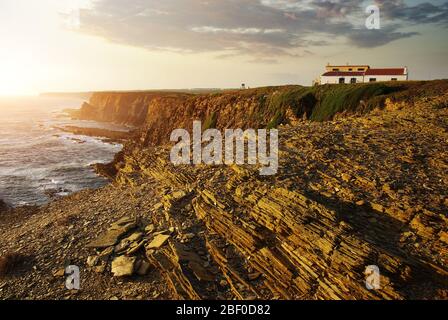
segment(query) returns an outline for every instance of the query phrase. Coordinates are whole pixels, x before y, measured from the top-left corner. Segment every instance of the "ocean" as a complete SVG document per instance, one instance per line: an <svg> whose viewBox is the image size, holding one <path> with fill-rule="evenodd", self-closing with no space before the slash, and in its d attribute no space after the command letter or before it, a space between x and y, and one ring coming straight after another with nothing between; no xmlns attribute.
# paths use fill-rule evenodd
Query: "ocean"
<svg viewBox="0 0 448 320"><path fill-rule="evenodd" d="M22 97L18 98L0 97L0 199L14 206L43 204L49 201L51 197L67 195L86 188L98 188L105 185L108 181L104 178L96 175L91 165L95 163L106 163L112 161L115 154L122 149L122 145L104 142L99 138L75 135L65 132L55 127L72 126L102 128L112 130L127 130L123 126L92 121L84 121L72 120L62 110L69 108L79 108L84 100L76 99L41 97Z"/></svg>

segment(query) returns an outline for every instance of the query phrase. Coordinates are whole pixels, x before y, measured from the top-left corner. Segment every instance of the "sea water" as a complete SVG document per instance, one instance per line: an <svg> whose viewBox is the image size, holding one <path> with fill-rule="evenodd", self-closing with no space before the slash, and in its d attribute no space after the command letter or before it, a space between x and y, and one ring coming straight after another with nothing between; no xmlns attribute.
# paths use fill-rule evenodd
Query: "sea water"
<svg viewBox="0 0 448 320"><path fill-rule="evenodd" d="M42 204L48 201L50 194L60 196L66 195L87 188L99 188L107 183L106 179L95 174L91 166L95 163L106 163L111 161L116 153L122 149L122 145L104 142L99 138L76 135L65 132L58 128L65 126L92 127L113 130L126 130L126 128L112 124L89 121L73 120L62 111L68 108L78 108L84 100L77 99L38 97L0 97L0 198L14 206L23 205Z"/></svg>

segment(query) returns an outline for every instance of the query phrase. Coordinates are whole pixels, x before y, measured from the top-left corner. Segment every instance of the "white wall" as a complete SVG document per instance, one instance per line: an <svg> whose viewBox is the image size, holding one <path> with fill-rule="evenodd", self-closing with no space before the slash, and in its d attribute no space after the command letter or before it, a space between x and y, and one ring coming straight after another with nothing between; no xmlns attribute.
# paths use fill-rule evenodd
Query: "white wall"
<svg viewBox="0 0 448 320"><path fill-rule="evenodd" d="M365 76L365 82L370 82L370 79L375 77L377 82L392 81L393 78L396 78L398 82L399 81L404 81L408 80L407 77L407 75L397 76L374 76L368 75L370 76Z"/></svg>
<svg viewBox="0 0 448 320"><path fill-rule="evenodd" d="M391 80L396 77L397 81L407 81L408 79L407 75L404 75L400 76L348 76L343 77L335 76L321 76L321 84L338 84L339 82L339 78L344 78L346 84L350 84L351 78L356 78L357 82L357 83L361 83L365 82L366 83L370 82L370 78L375 78L377 83L378 82L393 81Z"/></svg>
<svg viewBox="0 0 448 320"><path fill-rule="evenodd" d="M362 76L347 76L343 77L337 76L321 76L321 84L338 84L340 78L344 78L346 84L350 84L352 82L350 82L352 78L356 78L357 82L357 83L361 83L364 81L364 77Z"/></svg>

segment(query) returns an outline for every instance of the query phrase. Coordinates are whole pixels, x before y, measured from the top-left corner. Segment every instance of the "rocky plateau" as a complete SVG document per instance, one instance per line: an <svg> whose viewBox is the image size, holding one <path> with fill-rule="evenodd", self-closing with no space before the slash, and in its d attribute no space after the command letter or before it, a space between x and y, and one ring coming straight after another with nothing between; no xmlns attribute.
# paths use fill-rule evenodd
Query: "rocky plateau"
<svg viewBox="0 0 448 320"><path fill-rule="evenodd" d="M85 190L38 207L9 208L0 200L0 299L120 299L143 300L166 299L344 299L448 299L448 81L434 81L370 87L366 85L326 86L316 88L279 87L201 94L175 93L98 93L82 106L77 117L109 121L138 126L112 164L98 168L112 180L110 184L98 190ZM279 128L279 170L275 176L260 176L256 165L173 165L170 160L169 134L174 127L190 129L193 119L202 120L206 128ZM79 266L81 274L81 290L67 290L65 286L65 268L69 265ZM381 272L381 289L367 290L365 270L368 265L377 265ZM341 99L341 106L335 104L332 99Z"/></svg>

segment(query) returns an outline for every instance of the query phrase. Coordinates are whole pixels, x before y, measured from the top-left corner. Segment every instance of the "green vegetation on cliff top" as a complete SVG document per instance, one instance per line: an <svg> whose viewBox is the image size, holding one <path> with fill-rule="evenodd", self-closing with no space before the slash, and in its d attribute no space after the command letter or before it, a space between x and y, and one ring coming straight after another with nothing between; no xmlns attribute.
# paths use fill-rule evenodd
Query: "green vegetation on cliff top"
<svg viewBox="0 0 448 320"><path fill-rule="evenodd" d="M266 100L263 108L267 114L272 115L272 119L266 127L273 128L284 122L288 108L293 112L294 116L301 118L305 117L314 121L323 121L331 119L336 114L344 111L357 112L367 112L376 108L382 108L385 100L389 94L402 90L403 88L396 84L377 83L373 84L335 85L318 86L312 87L293 87L280 90L273 94Z"/></svg>
<svg viewBox="0 0 448 320"><path fill-rule="evenodd" d="M376 108L383 109L388 98L394 101L412 100L415 96L429 96L443 88L448 89L448 81L444 80L436 81L420 81L355 84L327 85L310 87L294 86L271 87L252 89L250 94L254 95L258 106L254 114L249 115L253 119L270 119L265 123L268 129L276 127L283 123L287 123L289 114L299 118L305 118L314 121L322 121L331 120L336 114L344 112L364 114Z"/></svg>

